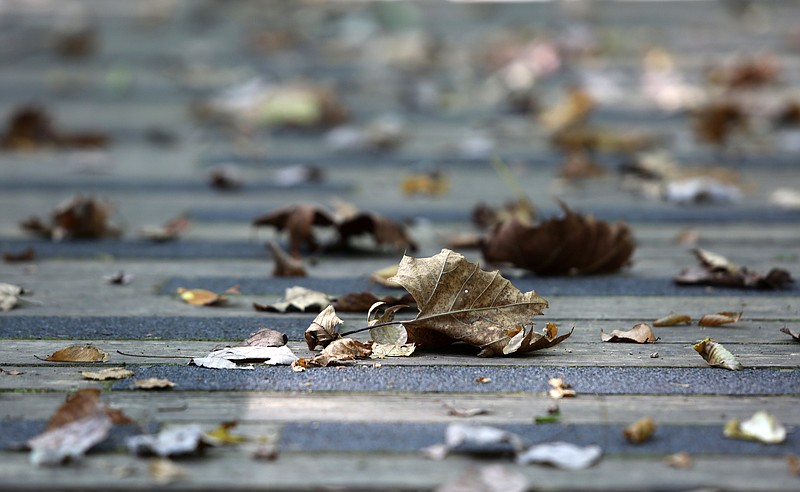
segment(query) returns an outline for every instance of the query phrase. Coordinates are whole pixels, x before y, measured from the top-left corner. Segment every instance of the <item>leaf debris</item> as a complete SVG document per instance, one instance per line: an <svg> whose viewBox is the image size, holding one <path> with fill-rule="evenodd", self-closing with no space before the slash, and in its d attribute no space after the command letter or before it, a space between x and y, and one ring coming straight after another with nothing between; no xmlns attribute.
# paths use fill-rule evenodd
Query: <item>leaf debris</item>
<svg viewBox="0 0 800 492"><path fill-rule="evenodd" d="M722 345L710 338L707 338L696 343L693 347L706 361L710 365L725 368L731 370L741 370L743 367L731 352L730 352Z"/></svg>

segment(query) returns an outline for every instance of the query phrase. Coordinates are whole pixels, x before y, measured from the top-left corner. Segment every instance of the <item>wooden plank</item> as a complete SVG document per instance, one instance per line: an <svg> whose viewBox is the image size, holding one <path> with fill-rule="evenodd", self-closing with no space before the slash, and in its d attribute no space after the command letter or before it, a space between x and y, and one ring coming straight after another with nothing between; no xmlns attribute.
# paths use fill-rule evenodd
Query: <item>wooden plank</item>
<svg viewBox="0 0 800 492"><path fill-rule="evenodd" d="M698 490L702 489L721 490L780 491L797 489L797 478L789 475L785 459L757 457L737 458L696 458L691 469L678 470L668 467L660 457L630 459L606 458L587 470L564 472L538 466L518 466L506 459L482 460L454 454L442 462L431 461L417 456L345 453L308 455L285 453L273 462L254 461L247 453L230 448L209 450L206 458L179 461L179 465L188 471L188 478L170 486L171 490L250 490L268 488L278 490L305 491L325 489L368 490L428 490L457 477L469 468L501 464L525 476L531 485L541 489L580 490ZM38 468L30 465L26 453L0 453L0 474L4 479L0 489L53 491L68 488L84 490L147 489L154 485L147 473L148 460L118 455L96 455L87 457L80 466Z"/></svg>
<svg viewBox="0 0 800 492"><path fill-rule="evenodd" d="M546 415L548 408L556 404L561 410L560 422L564 424L627 424L647 414L660 424L704 425L723 425L731 418L746 418L759 410L766 410L773 414L785 425L800 425L800 414L796 410L800 400L798 396L770 397L718 396L702 395L685 396L615 395L601 396L586 394L555 401L542 394L394 394L386 393L356 394L301 394L266 392L170 392L107 392L102 396L105 402L122 410L137 421L214 423L227 420L253 424L313 421L328 422L470 422L478 424L531 424L534 417ZM64 400L65 392L51 393L0 393L0 419L46 420ZM448 415L448 406L462 409L484 408L488 414L467 418Z"/></svg>

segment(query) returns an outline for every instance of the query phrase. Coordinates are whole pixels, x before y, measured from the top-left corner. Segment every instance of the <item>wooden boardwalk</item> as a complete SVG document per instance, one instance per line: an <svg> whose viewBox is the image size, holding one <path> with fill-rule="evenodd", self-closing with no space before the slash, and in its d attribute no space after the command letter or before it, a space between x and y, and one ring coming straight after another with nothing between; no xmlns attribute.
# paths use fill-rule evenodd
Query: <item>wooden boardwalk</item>
<svg viewBox="0 0 800 492"><path fill-rule="evenodd" d="M32 244L38 255L34 262L0 263L0 280L31 290L19 307L0 314L0 490L12 490L370 490L511 490L499 478L495 488L446 488L446 484L471 471L479 473L496 464L526 478L530 490L798 490L800 478L791 473L787 457L800 454L800 345L779 329L800 330L798 287L770 292L674 286L670 278L695 262L689 247L675 241L688 227L698 231L697 244L763 273L776 266L800 276L800 212L776 208L767 198L776 187L800 188L800 175L791 145L719 152L692 141L686 113L663 113L638 94L638 65L646 41L672 49L691 83L698 85L704 63L741 50L779 53L784 71L780 91L798 97L800 65L790 28L800 11L788 1L756 3L749 17L737 18L715 2L598 2L594 10L580 14L549 4L396 6L238 2L228 7L201 2L130 3L88 1L100 48L92 57L70 60L55 56L45 40L70 14L53 2L21 4L0 13L0 40L0 116L30 101L46 106L60 129L110 132L114 143L103 152L4 152L0 154L0 252L18 252ZM314 315L255 313L251 304L278 301L288 280L270 277L273 262L262 242L283 236L250 228L252 216L292 203L344 201L413 221L410 229L424 257L439 252L448 233L473 231L469 211L480 201L499 205L513 194L484 157L458 157L457 144L476 132L494 139L496 154L506 156L518 184L546 215L556 213L555 199L610 220L627 218L637 244L631 268L600 278L540 279L531 275L511 278L516 285L531 286L551 304L541 319L575 333L557 347L514 358L477 358L474 350L459 348L294 372L287 366L228 371L188 367L184 356L201 356L222 342L240 341L262 326L284 331L298 357L311 357L302 335ZM548 145L541 127L529 116L514 115L477 97L479 74L465 73L458 57L494 29L526 22L544 31L579 18L591 23L604 56L575 60L569 70L616 81L624 95L600 104L595 123L660 132L677 155L706 164L717 158L741 174L745 192L735 205L677 205L623 191L615 169L629 157L603 153L609 175L573 185L556 179L562 157ZM319 132L256 131L239 135L192 119L188 106L224 88L258 75L285 80L309 79L335 86L360 125L387 111L403 116L410 138L397 152L343 155L332 152ZM251 442L209 449L201 456L174 460L186 473L165 486L150 474L150 459L128 455L118 434L79 463L37 468L15 445L37 434L70 391L100 387L103 401L119 408L148 431L194 423L210 430L229 420ZM421 448L443 441L447 424L492 425L516 432L529 443L559 441L602 446L605 455L594 467L575 471L515 464L508 455L454 453L440 462L423 457ZM451 105L417 112L398 102L409 73L381 66L371 29L390 31L392 19L429 28L443 44L444 61L421 80L439 83ZM126 234L119 240L51 243L26 236L16 224L31 215L43 215L76 191L110 198ZM295 285L328 287L333 295L347 293L338 286L367 284L371 272L400 261L400 251L364 255L321 254ZM601 343L600 334L681 311L694 317L724 311L744 312L741 322L720 327L679 326L655 329L660 341L646 345ZM733 418L746 419L761 409L773 414L789 431L785 443L770 445L723 438L723 426ZM407 197L400 191L401 178L438 162L450 180L450 191L442 197ZM177 386L167 391L134 390L129 381L89 382L79 372L123 365L141 376L168 376ZM71 343L91 343L110 353L108 362L91 364L54 363L39 359ZM174 243L156 244L138 240L136 231L183 214L193 220L187 234ZM708 336L724 344L746 368L736 372L708 366L691 345ZM173 287L240 289L224 307L195 307L179 301ZM277 170L301 161L323 168L327 182L287 188L275 186ZM210 166L238 161L247 183L240 192L220 193L205 184ZM659 426L652 440L637 446L626 443L621 429L647 415ZM254 51L254 40L273 41L301 26L308 29L294 48ZM549 377L564 377L578 395L556 401L547 396ZM547 106L574 74L562 75L536 89ZM672 468L664 458L684 450L693 457L690 468ZM175 137L175 145L154 144L145 135L155 128ZM272 444L280 451L275 460L255 460L254 449ZM109 285L103 277L122 271L134 276L128 285ZM558 423L534 424L556 403L561 411ZM364 314L339 313L348 327L363 326ZM449 415L450 407L487 411L469 418ZM476 250L463 251L470 260L482 259ZM357 40L365 31L371 41L362 47ZM788 132L770 136L776 141L794 136Z"/></svg>

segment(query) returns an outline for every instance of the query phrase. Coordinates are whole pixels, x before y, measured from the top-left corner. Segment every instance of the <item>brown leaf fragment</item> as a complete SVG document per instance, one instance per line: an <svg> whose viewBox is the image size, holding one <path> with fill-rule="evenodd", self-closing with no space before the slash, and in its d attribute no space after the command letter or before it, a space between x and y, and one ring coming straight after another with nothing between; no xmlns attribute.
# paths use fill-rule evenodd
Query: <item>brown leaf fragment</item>
<svg viewBox="0 0 800 492"><path fill-rule="evenodd" d="M140 235L145 239L154 242L160 243L172 241L177 239L187 231L190 225L190 220L184 215L169 220L160 226L154 227L146 227L140 230Z"/></svg>
<svg viewBox="0 0 800 492"><path fill-rule="evenodd" d="M133 371L122 368L108 368L100 371L80 371L82 376L87 379L103 381L109 379L116 380L130 377L134 375Z"/></svg>
<svg viewBox="0 0 800 492"><path fill-rule="evenodd" d="M478 264L468 262L462 255L446 249L433 257L416 259L405 255L398 268L398 273L391 279L404 287L414 298L420 311L414 320L403 322L410 343L428 347L445 346L457 341L462 341L482 349L479 355L486 356L525 352L554 345L563 340L566 336L550 340L526 327L534 315L541 314L543 309L547 307L547 301L533 292L522 293L497 272L488 272L481 270Z"/></svg>
<svg viewBox="0 0 800 492"><path fill-rule="evenodd" d="M576 390L571 389L571 385L567 383L561 378L550 378L547 383L552 387L547 394L553 399L560 399L566 397L572 397L576 396Z"/></svg>
<svg viewBox="0 0 800 492"><path fill-rule="evenodd" d="M579 180L603 176L606 172L605 168L590 158L590 155L585 151L576 149L568 151L567 155L558 172L559 177L569 180Z"/></svg>
<svg viewBox="0 0 800 492"><path fill-rule="evenodd" d="M796 476L800 476L800 460L797 456L793 454L789 454L787 457L787 465L790 475Z"/></svg>
<svg viewBox="0 0 800 492"><path fill-rule="evenodd" d="M699 141L719 146L725 145L733 133L746 130L748 126L746 113L737 103L729 101L713 102L696 109L694 115L693 129L696 137Z"/></svg>
<svg viewBox="0 0 800 492"><path fill-rule="evenodd" d="M307 276L306 266L302 260L288 255L278 244L273 241L268 241L267 246L273 256L274 266L272 273L273 277L303 277Z"/></svg>
<svg viewBox="0 0 800 492"><path fill-rule="evenodd" d="M734 355L723 346L709 337L696 343L693 347L706 361L710 365L725 368L731 370L740 370L744 367L736 359Z"/></svg>
<svg viewBox="0 0 800 492"><path fill-rule="evenodd" d="M785 326L780 329L781 332L786 334L793 338L795 341L800 342L800 332L797 332Z"/></svg>
<svg viewBox="0 0 800 492"><path fill-rule="evenodd" d="M742 318L743 312L722 312L714 314L706 314L702 316L698 322L699 326L709 327L726 325L738 322Z"/></svg>
<svg viewBox="0 0 800 492"><path fill-rule="evenodd" d="M51 214L51 225L45 225L40 218L34 217L21 222L20 226L26 231L57 241L64 239L92 239L115 238L120 236L120 230L108 222L114 210L110 203L102 199L78 195L63 202L56 207Z"/></svg>
<svg viewBox="0 0 800 492"><path fill-rule="evenodd" d="M492 379L488 377L483 376L479 376L474 379L474 381L477 383L483 384L487 384L492 382Z"/></svg>
<svg viewBox="0 0 800 492"><path fill-rule="evenodd" d="M176 386L176 384L168 379L156 378L148 378L144 379L138 379L134 381L134 387L138 389L149 390L161 390L170 389Z"/></svg>
<svg viewBox="0 0 800 492"><path fill-rule="evenodd" d="M251 334L243 343L243 345L266 347L277 347L285 345L288 341L287 335L279 331L268 328L262 328Z"/></svg>
<svg viewBox="0 0 800 492"><path fill-rule="evenodd" d="M362 342L349 338L339 338L327 345L320 354L311 360L323 366L326 366L332 363L337 363L351 360L369 358L372 353L372 342Z"/></svg>
<svg viewBox="0 0 800 492"><path fill-rule="evenodd" d="M485 260L494 263L508 263L534 272L539 275L583 275L615 272L628 265L635 246L628 226L623 223L612 224L576 213L562 203L564 217L551 219L537 225L526 225L516 220L507 221L497 225L488 234L482 250Z"/></svg>
<svg viewBox="0 0 800 492"><path fill-rule="evenodd" d="M679 324L691 324L692 319L689 315L676 313L672 313L653 322L653 326L658 327L666 327L675 326Z"/></svg>
<svg viewBox="0 0 800 492"><path fill-rule="evenodd" d="M627 441L633 444L641 444L650 440L655 432L657 427L652 418L648 416L633 423L623 430L623 434Z"/></svg>
<svg viewBox="0 0 800 492"><path fill-rule="evenodd" d="M190 475L187 469L166 458L152 458L148 464L148 473L151 479L156 483L160 485L165 485L189 479Z"/></svg>
<svg viewBox="0 0 800 492"><path fill-rule="evenodd" d="M289 238L289 251L292 256L299 258L302 250L306 249L312 252L320 251L320 246L313 233L313 227L330 227L336 225L332 214L318 205L308 204L302 204L288 206L258 217L252 221L252 226L270 226L279 231L287 231Z"/></svg>
<svg viewBox="0 0 800 492"><path fill-rule="evenodd" d="M11 113L7 120L6 130L0 139L0 149L15 151L31 151L46 148L62 148L89 149L106 147L111 142L107 135L99 133L63 133L56 128L47 112L38 106L27 105L18 108Z"/></svg>
<svg viewBox="0 0 800 492"><path fill-rule="evenodd" d="M691 456L688 452L683 451L669 455L665 458L665 461L670 467L678 469L691 469L693 465L693 460Z"/></svg>
<svg viewBox="0 0 800 492"><path fill-rule="evenodd" d="M540 116L540 121L549 132L556 133L584 122L595 107L595 102L588 92L578 87L571 87L565 96L555 104L543 112Z"/></svg>
<svg viewBox="0 0 800 492"><path fill-rule="evenodd" d="M334 341L340 338L338 331L338 326L344 322L337 316L334 307L329 305L317 315L305 332L304 337L307 343L309 350L312 350L319 346L325 347Z"/></svg>
<svg viewBox="0 0 800 492"><path fill-rule="evenodd" d="M34 260L36 255L35 250L31 245L24 250L19 252L4 252L2 255L4 262L8 263L29 262Z"/></svg>
<svg viewBox="0 0 800 492"><path fill-rule="evenodd" d="M222 445L239 444L249 441L246 436L239 434L235 434L231 431L238 425L238 421L228 421L220 423L215 429L204 433L203 437L216 445Z"/></svg>
<svg viewBox="0 0 800 492"><path fill-rule="evenodd" d="M349 293L338 297L333 304L334 308L340 312L367 312L376 302L382 302L388 307L395 306L406 307L415 303L414 299L409 293L402 296L395 296L387 295L379 298L374 293L366 292Z"/></svg>
<svg viewBox="0 0 800 492"><path fill-rule="evenodd" d="M108 353L92 345L72 345L56 351L44 360L55 362L105 362L110 358Z"/></svg>
<svg viewBox="0 0 800 492"><path fill-rule="evenodd" d="M189 289L178 287L177 292L182 300L187 303L196 306L219 306L226 303L228 299L224 296L204 289Z"/></svg>
<svg viewBox="0 0 800 492"><path fill-rule="evenodd" d="M655 336L649 324L645 323L639 323L631 329L627 331L618 330L614 330L609 334L605 334L601 329L601 338L603 342L614 342L641 343L655 343L659 338Z"/></svg>

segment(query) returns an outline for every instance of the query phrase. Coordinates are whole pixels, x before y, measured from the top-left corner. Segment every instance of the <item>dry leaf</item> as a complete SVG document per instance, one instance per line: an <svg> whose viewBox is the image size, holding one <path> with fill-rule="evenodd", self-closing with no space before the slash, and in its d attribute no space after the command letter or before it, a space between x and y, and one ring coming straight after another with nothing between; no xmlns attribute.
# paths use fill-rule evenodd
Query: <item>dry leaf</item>
<svg viewBox="0 0 800 492"><path fill-rule="evenodd" d="M672 313L668 315L658 319L653 324L653 326L658 327L666 327L675 326L679 324L691 324L692 320L690 316L685 314Z"/></svg>
<svg viewBox="0 0 800 492"><path fill-rule="evenodd" d="M79 459L92 447L105 439L113 424L129 424L133 422L120 411L107 407L100 402L100 391L92 388L80 390L67 396L65 403L60 406L49 420L44 432L28 441L28 445L31 449L31 462L37 465L57 465L69 459Z"/></svg>
<svg viewBox="0 0 800 492"><path fill-rule="evenodd" d="M301 259L290 256L274 241L268 241L267 246L273 256L274 266L272 273L273 277L303 277L307 276L306 268L304 263Z"/></svg>
<svg viewBox="0 0 800 492"><path fill-rule="evenodd" d="M107 147L110 140L107 135L99 133L76 133L72 134L64 133L58 130L45 110L36 106L27 105L17 108L8 118L5 132L0 139L0 149L16 151L27 151L53 147L59 148L92 149Z"/></svg>
<svg viewBox="0 0 800 492"><path fill-rule="evenodd" d="M791 454L787 456L787 463L788 469L790 474L794 476L800 476L800 460L795 454Z"/></svg>
<svg viewBox="0 0 800 492"><path fill-rule="evenodd" d="M536 463L547 464L561 469L570 470L578 470L588 468L594 465L602 457L602 448L596 445L591 445L583 447L564 442L551 442L532 446L516 457L516 464L525 464Z"/></svg>
<svg viewBox="0 0 800 492"><path fill-rule="evenodd" d="M377 246L382 247L387 246L398 251L416 251L418 247L416 243L409 235L405 225L391 220L376 213L361 212L338 222L337 229L343 243L348 243L352 237L368 234L372 236Z"/></svg>
<svg viewBox="0 0 800 492"><path fill-rule="evenodd" d="M97 372L89 371L81 371L81 375L85 378L89 379L102 381L110 379L114 380L127 378L134 375L133 371L122 368L108 368Z"/></svg>
<svg viewBox="0 0 800 492"><path fill-rule="evenodd" d="M631 329L627 331L618 330L614 330L609 334L605 334L601 329L601 340L604 342L617 342L640 343L655 343L659 338L655 336L649 324L645 323L639 323Z"/></svg>
<svg viewBox="0 0 800 492"><path fill-rule="evenodd" d="M67 200L56 207L51 214L51 225L45 225L39 218L33 217L19 224L26 231L57 241L63 239L89 239L114 238L120 235L120 230L109 223L110 216L113 212L113 208L110 203L105 200L78 195Z"/></svg>
<svg viewBox="0 0 800 492"><path fill-rule="evenodd" d="M375 359L382 359L388 357L408 357L414 353L416 346L408 343L404 344L386 344L372 343L370 358Z"/></svg>
<svg viewBox="0 0 800 492"><path fill-rule="evenodd" d="M99 349L92 345L72 345L59 350L49 356L44 360L55 362L106 362L109 358L109 354L103 350Z"/></svg>
<svg viewBox="0 0 800 492"><path fill-rule="evenodd" d="M796 332L785 326L780 329L780 331L792 337L795 341L800 342L800 332Z"/></svg>
<svg viewBox="0 0 800 492"><path fill-rule="evenodd" d="M491 412L483 408L471 408L467 409L455 407L446 403L443 403L444 408L447 409L447 415L465 418L468 418L481 415L487 415Z"/></svg>
<svg viewBox="0 0 800 492"><path fill-rule="evenodd" d="M404 326L398 323L393 323L396 312L405 307L401 305L389 306L384 301L379 301L372 304L369 309L367 315L367 325L372 328L369 329L371 338L376 344L389 345L404 345L408 340L408 334Z"/></svg>
<svg viewBox="0 0 800 492"><path fill-rule="evenodd" d="M655 432L657 427L651 417L645 417L631 424L623 430L623 434L627 441L633 444L641 444L650 440Z"/></svg>
<svg viewBox="0 0 800 492"><path fill-rule="evenodd" d="M780 74L780 65L776 56L771 54L761 54L754 57L745 57L725 66L714 66L707 73L708 81L713 84L721 86L730 91L761 88L778 82Z"/></svg>
<svg viewBox="0 0 800 492"><path fill-rule="evenodd" d="M9 263L26 262L33 261L36 255L35 250L31 245L24 250L19 252L4 252L2 255L3 261Z"/></svg>
<svg viewBox="0 0 800 492"><path fill-rule="evenodd" d="M369 358L372 353L372 342L363 343L350 338L338 338L325 346L321 353L316 356L309 361L310 365L325 367L329 365L357 359Z"/></svg>
<svg viewBox="0 0 800 492"><path fill-rule="evenodd" d="M124 271L120 271L113 275L105 276L103 277L109 284L114 285L127 285L133 280L134 276L130 274L126 274Z"/></svg>
<svg viewBox="0 0 800 492"><path fill-rule="evenodd" d="M547 329L545 334L538 334L529 327L533 316L540 314L548 305L546 300L533 292L522 293L497 272L488 272L481 270L478 264L468 262L462 255L445 249L436 256L418 259L405 255L398 268L398 273L390 279L401 284L415 299L420 312L414 320L403 322L410 343L430 347L442 346L461 341L480 348L479 356L507 355L513 353L521 353L553 346L567 338L569 334L556 338L557 330Z"/></svg>
<svg viewBox="0 0 800 492"><path fill-rule="evenodd" d="M0 310L4 312L10 311L12 309L19 303L21 296L28 292L22 287L6 283L0 283Z"/></svg>
<svg viewBox="0 0 800 492"><path fill-rule="evenodd" d="M318 205L302 204L282 208L265 215L260 216L253 220L252 226L271 226L281 231L287 230L289 237L289 250L292 256L299 258L302 250L306 249L313 252L319 251L320 247L313 233L313 227L328 227L336 225L333 215Z"/></svg>
<svg viewBox="0 0 800 492"><path fill-rule="evenodd" d="M236 365L238 364L245 364L262 363L270 365L290 365L298 358L288 346L257 346L247 345L241 346L227 347L212 351L205 357L191 359L190 364L205 367L219 369L252 369L252 366L246 367Z"/></svg>
<svg viewBox="0 0 800 492"><path fill-rule="evenodd" d="M246 345L264 347L279 347L285 345L288 341L287 335L279 331L267 328L262 328L251 334L242 344Z"/></svg>
<svg viewBox="0 0 800 492"><path fill-rule="evenodd" d="M622 223L612 224L577 214L562 202L561 206L565 214L564 218L555 218L537 225L525 225L516 220L506 221L496 226L488 235L482 249L484 258L491 263L510 263L517 267L532 271L539 275L582 275L614 272L629 264L635 247L628 226Z"/></svg>
<svg viewBox="0 0 800 492"><path fill-rule="evenodd" d="M287 313L288 312L316 312L322 310L323 306L329 305L333 298L325 293L304 288L304 287L295 286L286 289L284 300L268 305L254 303L253 306L257 311Z"/></svg>
<svg viewBox="0 0 800 492"><path fill-rule="evenodd" d="M158 390L171 389L177 385L167 379L155 378L147 378L145 379L134 380L134 387L138 389L149 390Z"/></svg>
<svg viewBox="0 0 800 492"><path fill-rule="evenodd" d="M325 347L332 342L340 338L338 331L338 326L344 322L337 316L333 306L328 306L317 315L305 332L304 337L310 350L312 350L318 346Z"/></svg>
<svg viewBox="0 0 800 492"><path fill-rule="evenodd" d="M755 413L751 418L741 423L738 419L733 419L726 423L724 430L724 436L735 439L754 440L767 444L779 444L785 441L787 432L784 426L772 415L765 411L761 410Z"/></svg>
<svg viewBox="0 0 800 492"><path fill-rule="evenodd" d="M405 307L414 304L414 299L409 293L402 296L395 296L387 295L379 298L374 294L370 292L360 292L356 293L350 293L337 297L333 305L338 312L365 312L377 302L381 302L388 306L398 306Z"/></svg>
<svg viewBox="0 0 800 492"><path fill-rule="evenodd" d="M190 475L187 469L176 464L171 460L164 458L154 458L149 461L148 466L148 473L151 479L157 484L164 485L188 479Z"/></svg>
<svg viewBox="0 0 800 492"><path fill-rule="evenodd" d="M237 166L230 164L225 164L210 169L208 177L208 182L211 187L221 191L231 191L241 189L244 185L244 178L241 169Z"/></svg>
<svg viewBox="0 0 800 492"><path fill-rule="evenodd" d="M716 314L706 314L701 317L698 323L701 326L709 327L716 326L720 326L737 322L742 318L743 312L721 312Z"/></svg>
<svg viewBox="0 0 800 492"><path fill-rule="evenodd" d="M18 370L6 370L2 368L0 368L0 374L10 376L17 376L25 374L25 373Z"/></svg>
<svg viewBox="0 0 800 492"><path fill-rule="evenodd" d="M445 174L438 170L427 173L409 175L403 178L400 188L404 195L426 195L436 197L446 194L449 190L449 180Z"/></svg>
<svg viewBox="0 0 800 492"><path fill-rule="evenodd" d="M679 285L704 285L722 287L747 288L773 290L788 288L795 282L789 272L783 269L777 268L771 269L765 276L746 267L740 267L721 255L698 248L693 251L701 265L684 269L680 274L672 279Z"/></svg>
<svg viewBox="0 0 800 492"><path fill-rule="evenodd" d="M540 117L540 121L549 132L553 133L557 133L585 121L595 106L595 102L588 92L576 87L572 87L568 91L565 97L560 100L554 105L543 112Z"/></svg>
<svg viewBox="0 0 800 492"><path fill-rule="evenodd" d="M475 378L474 381L481 384L487 384L492 382L492 379L484 376L479 376Z"/></svg>
<svg viewBox="0 0 800 492"><path fill-rule="evenodd" d="M706 361L710 366L716 366L732 370L741 370L743 367L730 352L721 345L709 337L696 343L693 347Z"/></svg>
<svg viewBox="0 0 800 492"><path fill-rule="evenodd" d="M523 492L528 490L529 484L527 478L517 471L505 466L497 464L492 464L475 469L471 467L466 469L459 477L454 480L446 482L435 489L435 492Z"/></svg>
<svg viewBox="0 0 800 492"><path fill-rule="evenodd" d="M536 209L532 202L526 198L522 198L517 200L507 202L503 206L496 208L488 205L484 203L480 203L473 208L471 215L472 222L482 229L488 229L498 224L512 220L516 220L523 224L531 224L537 214Z"/></svg>
<svg viewBox="0 0 800 492"><path fill-rule="evenodd" d="M599 177L605 175L606 169L601 165L594 161L586 151L582 150L569 150L565 160L558 171L558 176L567 180L578 180Z"/></svg>
<svg viewBox="0 0 800 492"><path fill-rule="evenodd" d="M370 276L370 280L386 287L395 288L402 288L402 286L397 283L388 279L392 277L397 274L398 264L393 264L393 265L386 267L374 272Z"/></svg>
<svg viewBox="0 0 800 492"><path fill-rule="evenodd" d="M176 240L188 230L191 221L184 215L172 219L160 226L154 227L146 227L140 230L140 234L144 239L155 242L166 242Z"/></svg>
<svg viewBox="0 0 800 492"><path fill-rule="evenodd" d="M561 378L550 378L547 383L552 387L547 394L553 399L560 399L566 397L572 397L576 396L576 390L571 389L571 385L567 383Z"/></svg>
<svg viewBox="0 0 800 492"><path fill-rule="evenodd" d="M204 438L209 440L216 445L229 444L239 444L247 441L248 440L246 436L238 434L234 434L230 431L235 428L238 424L235 420L222 423L213 430L205 433Z"/></svg>
<svg viewBox="0 0 800 492"><path fill-rule="evenodd" d="M199 425L186 425L166 428L155 435L140 435L131 437L126 440L126 444L130 452L135 455L153 455L165 458L171 456L178 456L194 454L200 452L205 448L214 444L205 435Z"/></svg>
<svg viewBox="0 0 800 492"><path fill-rule="evenodd" d="M665 461L670 467L678 469L690 469L693 465L693 461L691 455L687 452L679 452L666 456Z"/></svg>
<svg viewBox="0 0 800 492"><path fill-rule="evenodd" d="M471 425L458 423L453 423L448 425L445 431L445 443L431 446L422 450L423 455L434 460L443 460L452 450L462 450L473 453L502 452L509 447L515 453L521 452L524 448L524 444L521 438L517 435L508 431L494 427L488 426Z"/></svg>
<svg viewBox="0 0 800 492"><path fill-rule="evenodd" d="M748 125L745 111L737 104L731 101L713 102L695 110L693 128L696 138L700 141L719 146L725 145L730 137L734 132L746 130Z"/></svg>
<svg viewBox="0 0 800 492"><path fill-rule="evenodd" d="M177 292L182 300L187 303L196 306L219 306L226 303L228 299L224 296L204 289L187 289L180 287L178 287Z"/></svg>

